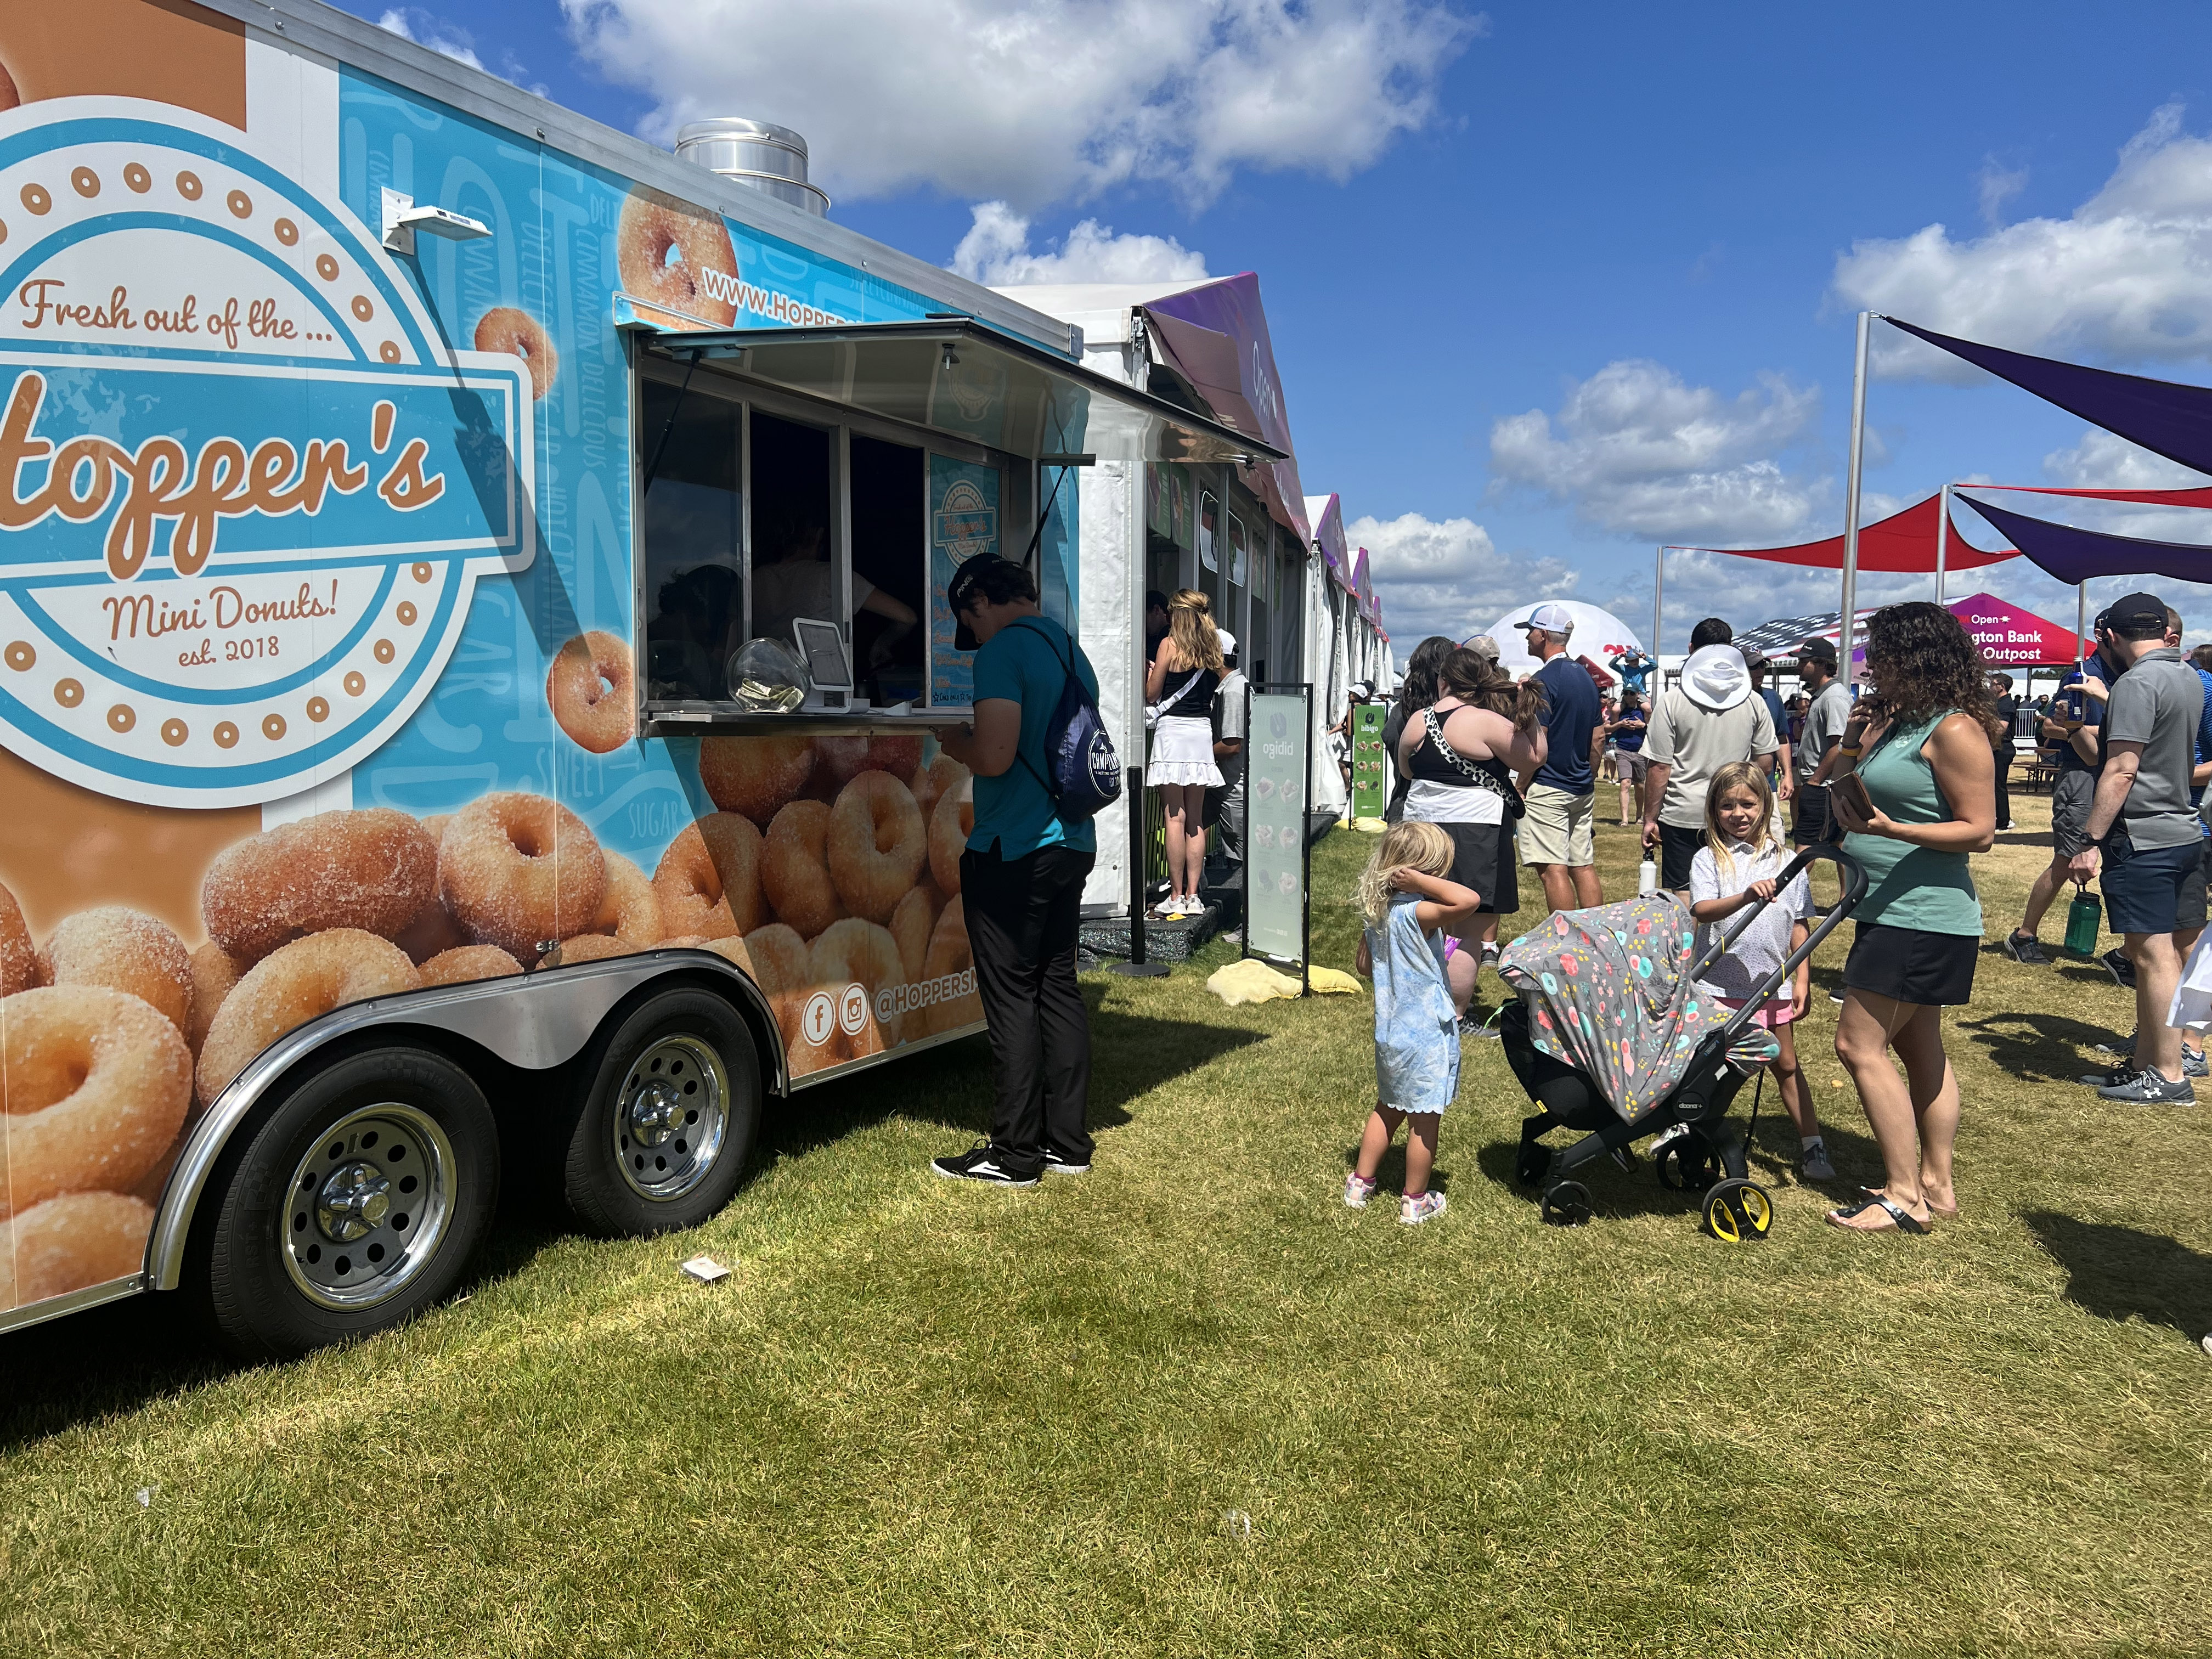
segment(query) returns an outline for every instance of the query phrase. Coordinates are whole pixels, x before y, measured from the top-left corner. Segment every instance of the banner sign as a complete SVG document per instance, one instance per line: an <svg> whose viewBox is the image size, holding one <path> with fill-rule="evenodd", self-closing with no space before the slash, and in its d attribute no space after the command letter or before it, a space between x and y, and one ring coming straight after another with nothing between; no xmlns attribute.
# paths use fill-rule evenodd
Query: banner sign
<svg viewBox="0 0 2212 1659"><path fill-rule="evenodd" d="M1299 686L1285 692L1251 692L1248 716L1248 813L1246 952L1304 963L1307 957L1308 873L1306 830L1309 792L1309 687Z"/></svg>
<svg viewBox="0 0 2212 1659"><path fill-rule="evenodd" d="M419 708L455 647L479 576L526 568L533 558L532 379L516 356L447 349L390 258L358 224L252 153L235 129L120 100L77 99L0 143L0 198L25 210L0 250L0 726L6 748L86 788L132 801L198 808L252 804L294 794L378 749Z"/></svg>
<svg viewBox="0 0 2212 1659"><path fill-rule="evenodd" d="M1387 806L1389 773L1385 764L1382 734L1389 708L1382 704L1361 704L1352 709L1352 816L1354 819L1382 817Z"/></svg>

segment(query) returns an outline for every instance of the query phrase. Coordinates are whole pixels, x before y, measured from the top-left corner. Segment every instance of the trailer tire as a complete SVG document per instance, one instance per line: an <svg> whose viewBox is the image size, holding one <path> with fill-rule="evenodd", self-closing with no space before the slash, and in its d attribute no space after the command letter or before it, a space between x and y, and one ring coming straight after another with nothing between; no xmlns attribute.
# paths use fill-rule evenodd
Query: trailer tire
<svg viewBox="0 0 2212 1659"><path fill-rule="evenodd" d="M495 1120L478 1085L448 1058L418 1048L392 1046L356 1052L310 1075L283 1097L231 1163L205 1237L204 1308L222 1342L243 1359L284 1358L392 1327L447 1295L459 1279L489 1226L498 1197L501 1158Z"/></svg>
<svg viewBox="0 0 2212 1659"><path fill-rule="evenodd" d="M723 998L708 990L686 987L657 992L616 1020L594 1040L580 1070L580 1103L564 1166L563 1191L573 1214L587 1231L606 1237L645 1236L692 1227L709 1218L726 1203L744 1175L761 1113L762 1084L757 1049L746 1022Z"/></svg>

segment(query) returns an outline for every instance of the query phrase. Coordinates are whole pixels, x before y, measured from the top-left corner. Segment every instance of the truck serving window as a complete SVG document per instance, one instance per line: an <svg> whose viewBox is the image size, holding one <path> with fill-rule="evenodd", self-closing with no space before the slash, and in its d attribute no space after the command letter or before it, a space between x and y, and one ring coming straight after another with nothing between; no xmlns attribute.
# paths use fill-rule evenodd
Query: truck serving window
<svg viewBox="0 0 2212 1659"><path fill-rule="evenodd" d="M726 664L746 636L741 460L743 412L740 405L695 385L680 392L677 386L648 378L641 380L641 581L647 702L726 699Z"/></svg>

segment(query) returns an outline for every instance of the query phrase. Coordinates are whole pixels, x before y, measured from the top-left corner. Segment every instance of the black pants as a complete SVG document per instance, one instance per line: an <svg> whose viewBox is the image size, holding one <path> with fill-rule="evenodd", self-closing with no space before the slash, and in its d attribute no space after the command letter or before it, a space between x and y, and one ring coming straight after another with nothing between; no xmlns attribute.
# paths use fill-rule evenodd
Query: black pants
<svg viewBox="0 0 2212 1659"><path fill-rule="evenodd" d="M991 1139L1008 1171L1031 1175L1040 1168L1048 1146L1063 1160L1088 1164L1093 1146L1086 1125L1091 1066L1090 1032L1075 967L1081 893L1095 855L1054 845L1016 860L968 849L961 858L962 898L969 945L994 1055L996 1086Z"/></svg>
<svg viewBox="0 0 2212 1659"><path fill-rule="evenodd" d="M1993 750L1995 805L1995 825L1997 830L2002 830L2012 822L2008 794L2008 774L2014 753L2008 744L2003 750Z"/></svg>

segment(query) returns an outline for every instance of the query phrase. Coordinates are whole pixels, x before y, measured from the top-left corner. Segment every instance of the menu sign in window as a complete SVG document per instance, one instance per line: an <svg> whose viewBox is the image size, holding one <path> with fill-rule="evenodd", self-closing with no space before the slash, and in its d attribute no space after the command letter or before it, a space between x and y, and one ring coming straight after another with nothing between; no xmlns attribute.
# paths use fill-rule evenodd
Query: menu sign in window
<svg viewBox="0 0 2212 1659"><path fill-rule="evenodd" d="M1250 699L1248 731L1247 947L1249 952L1301 962L1306 956L1305 826L1308 786L1308 692L1301 686L1287 692L1254 692Z"/></svg>

